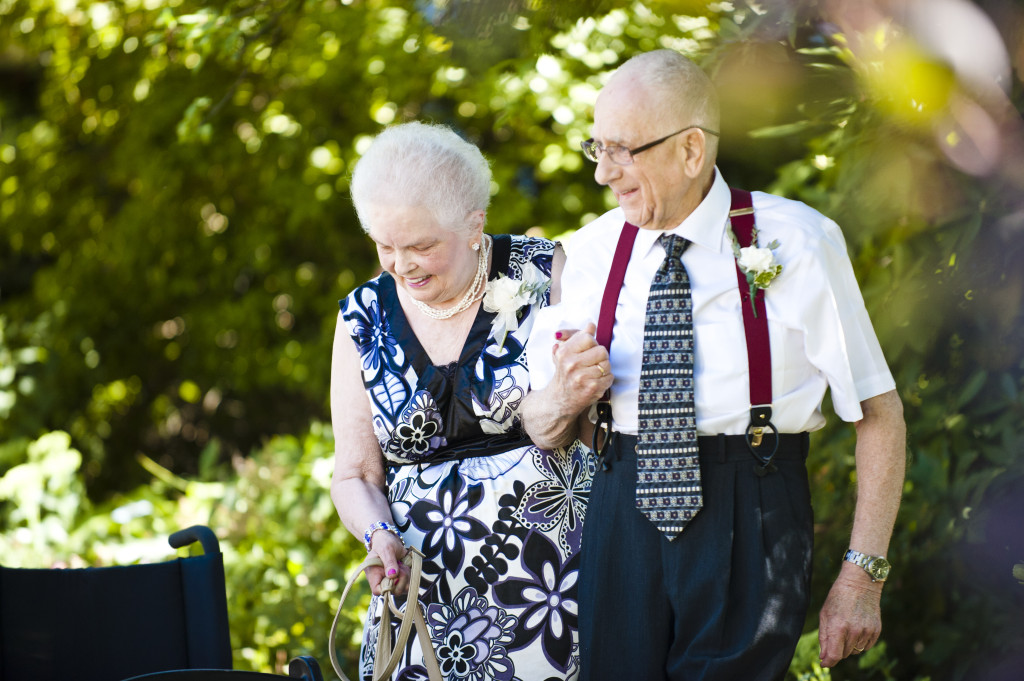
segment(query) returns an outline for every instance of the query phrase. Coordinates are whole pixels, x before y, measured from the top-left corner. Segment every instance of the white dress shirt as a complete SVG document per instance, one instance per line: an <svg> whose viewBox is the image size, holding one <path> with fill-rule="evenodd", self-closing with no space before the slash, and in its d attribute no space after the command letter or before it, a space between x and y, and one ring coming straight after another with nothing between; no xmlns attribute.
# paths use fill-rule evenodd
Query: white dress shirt
<svg viewBox="0 0 1024 681"><path fill-rule="evenodd" d="M840 229L834 222L802 203L759 192L752 193L759 246L778 240L775 256L784 269L765 292L772 362L773 424L783 433L819 430L825 423L820 407L828 386L837 416L848 422L863 418L860 402L896 387L867 314ZM694 212L672 231L693 242L682 257L691 281L695 332L695 400L698 434L743 434L750 422L748 361L734 256L726 227L731 198L728 186L717 169L711 190ZM596 323L615 248L625 218L618 207L580 229L569 241L560 304L540 310L527 347L532 388L543 389L555 373L551 352L556 330L582 328L588 322ZM609 360L614 378L611 393L614 429L629 434L637 433L637 403L647 299L650 285L665 255L656 231L639 229L617 306Z"/></svg>

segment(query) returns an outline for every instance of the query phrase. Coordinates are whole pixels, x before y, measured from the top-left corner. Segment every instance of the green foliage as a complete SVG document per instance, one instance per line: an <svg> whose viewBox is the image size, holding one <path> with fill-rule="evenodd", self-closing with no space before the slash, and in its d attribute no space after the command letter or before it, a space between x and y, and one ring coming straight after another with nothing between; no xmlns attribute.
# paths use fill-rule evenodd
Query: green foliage
<svg viewBox="0 0 1024 681"><path fill-rule="evenodd" d="M817 527L812 612L790 671L798 679L963 679L981 662L1020 654L1023 546L1000 518L1022 519L1024 409L1024 317L1020 219L1020 82L1001 105L962 86L955 71L918 48L893 22L860 35L830 3L583 2L358 0L180 0L70 3L0 0L0 551L6 564L101 564L164 559L167 533L196 522L212 525L224 544L237 666L266 669L301 651L324 655L327 627L343 578L362 549L337 522L327 493L332 443L324 422L336 301L377 267L347 199L348 174L369 138L388 123L423 118L450 124L483 148L495 171L489 230L564 236L613 204L578 154L602 80L624 57L661 46L679 48L707 65L724 102L719 167L734 185L800 198L843 226L860 285L906 407L909 465L902 510L889 554L895 568L883 599L884 639L874 650L830 671L817 669L816 616L847 544L854 498L853 429L829 414L829 427L814 435L810 465ZM1009 152L988 169L965 121L988 120ZM344 622L343 638L358 634L358 621Z"/></svg>
<svg viewBox="0 0 1024 681"><path fill-rule="evenodd" d="M3 533L0 537L0 552L4 557L4 564L17 567L30 562L54 545L65 545L68 540L68 528L75 527L88 512L88 507L84 505L84 487L77 475L82 461L81 454L70 446L72 440L65 432L51 432L33 442L21 440L6 443L0 446L0 461L4 462L6 471L0 479L0 503L4 509Z"/></svg>
<svg viewBox="0 0 1024 681"><path fill-rule="evenodd" d="M828 681L832 678L829 669L821 667L819 663L819 654L818 631L814 630L806 633L800 638L789 670L791 678L795 677L799 681Z"/></svg>
<svg viewBox="0 0 1024 681"><path fill-rule="evenodd" d="M275 437L254 457L236 462L237 483L231 484L211 514L210 525L225 529L226 573L234 650L244 658L244 666L259 669L280 668L295 654L313 654L327 665L327 634L343 588L353 567L366 558L362 542L348 534L338 521L328 490L333 465L334 443L327 425L317 424L304 437ZM357 614L368 606L369 592L363 580L349 601L338 631L339 642L359 640L363 623ZM354 668L358 645L338 650L350 669Z"/></svg>
<svg viewBox="0 0 1024 681"><path fill-rule="evenodd" d="M347 177L362 145L386 123L417 117L450 123L479 144L494 162L495 180L490 229L518 233L534 226L556 235L607 209L578 153L601 76L623 53L654 47L661 41L697 50L714 38L712 19L671 22L638 6L572 24L590 8L588 3L518 15L471 5L447 9L409 2L169 1L152 3L91 2L65 10L50 2L0 4L0 39L8 68L32 85L0 95L2 167L0 265L7 347L46 349L34 364L16 367L16 391L0 383L0 407L11 414L0 425L0 437L32 437L51 429L68 429L86 458L85 475L93 495L140 483L130 456L140 450L179 473L195 473L196 456L213 439L225 455L247 451L271 433L300 431L311 416L325 418L329 353L336 301L375 270L375 259L347 201ZM460 36L489 34L486 62Z"/></svg>

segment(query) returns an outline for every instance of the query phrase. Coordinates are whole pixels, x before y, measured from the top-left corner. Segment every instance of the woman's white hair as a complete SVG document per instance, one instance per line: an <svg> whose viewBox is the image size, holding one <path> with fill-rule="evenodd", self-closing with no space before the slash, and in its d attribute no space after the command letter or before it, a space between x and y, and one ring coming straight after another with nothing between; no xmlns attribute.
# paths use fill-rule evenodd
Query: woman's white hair
<svg viewBox="0 0 1024 681"><path fill-rule="evenodd" d="M440 225L453 231L468 230L473 224L469 217L473 212L487 209L490 198L491 171L488 162L476 146L464 140L448 126L410 122L389 127L379 134L355 166L350 185L350 192L363 230L369 233L369 208L373 205L421 207L430 212Z"/></svg>

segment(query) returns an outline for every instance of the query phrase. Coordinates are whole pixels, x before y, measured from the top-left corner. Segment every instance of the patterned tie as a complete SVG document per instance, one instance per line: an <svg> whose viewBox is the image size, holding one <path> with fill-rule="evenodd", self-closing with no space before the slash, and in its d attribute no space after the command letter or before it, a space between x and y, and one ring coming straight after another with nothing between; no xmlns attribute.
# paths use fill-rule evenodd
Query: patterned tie
<svg viewBox="0 0 1024 681"><path fill-rule="evenodd" d="M672 541L702 507L698 450L695 420L693 371L694 347L690 282L680 257L690 244L685 238L674 235L663 235L659 239L667 252L651 286L647 307L638 405L639 427L636 497L636 507Z"/></svg>

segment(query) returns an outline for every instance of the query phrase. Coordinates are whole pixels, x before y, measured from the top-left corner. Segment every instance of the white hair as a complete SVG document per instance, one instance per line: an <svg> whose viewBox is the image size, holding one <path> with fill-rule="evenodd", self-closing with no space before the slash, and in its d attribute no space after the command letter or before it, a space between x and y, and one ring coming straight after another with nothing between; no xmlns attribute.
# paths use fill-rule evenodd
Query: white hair
<svg viewBox="0 0 1024 681"><path fill-rule="evenodd" d="M681 54L672 49L661 49L635 55L619 68L623 76L633 79L659 95L659 115L672 118L673 122L683 125L694 125L720 132L720 112L717 92L712 82L699 66ZM717 137L708 135L709 151L717 151Z"/></svg>
<svg viewBox="0 0 1024 681"><path fill-rule="evenodd" d="M423 207L445 228L457 231L469 229L472 223L468 218L471 213L487 209L490 198L491 171L488 162L476 146L464 140L448 126L410 122L389 127L379 134L355 166L350 183L350 192L363 230L369 233L368 210L371 205L410 206Z"/></svg>

